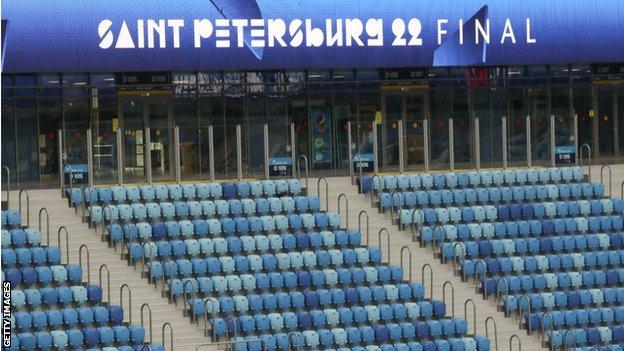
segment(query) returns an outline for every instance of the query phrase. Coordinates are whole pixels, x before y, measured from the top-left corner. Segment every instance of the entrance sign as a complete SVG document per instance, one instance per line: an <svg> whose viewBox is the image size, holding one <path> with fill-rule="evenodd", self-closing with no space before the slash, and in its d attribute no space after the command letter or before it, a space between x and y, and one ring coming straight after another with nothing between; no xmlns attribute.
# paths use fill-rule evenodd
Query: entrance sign
<svg viewBox="0 0 624 351"><path fill-rule="evenodd" d="M556 146L554 150L555 156L555 164L559 165L564 164L576 164L576 151L574 145L566 145L564 146Z"/></svg>
<svg viewBox="0 0 624 351"><path fill-rule="evenodd" d="M269 177L281 177L292 176L292 157L270 157L269 160Z"/></svg>
<svg viewBox="0 0 624 351"><path fill-rule="evenodd" d="M377 0L343 0L338 7L332 0L299 1L277 0L111 0L107 1L11 0L2 3L2 68L5 73L32 72L83 72L194 71L217 69L266 69L406 67L543 64L601 62L622 62L624 55L624 13L621 0L464 0L395 0L381 6ZM390 79L401 76L418 76L423 71L411 69L406 72L387 70Z"/></svg>

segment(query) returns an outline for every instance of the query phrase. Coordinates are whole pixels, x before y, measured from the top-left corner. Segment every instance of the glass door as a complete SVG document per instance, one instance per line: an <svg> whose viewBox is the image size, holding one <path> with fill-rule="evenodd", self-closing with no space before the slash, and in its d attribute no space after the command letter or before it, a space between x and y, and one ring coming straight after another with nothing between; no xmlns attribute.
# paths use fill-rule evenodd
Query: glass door
<svg viewBox="0 0 624 351"><path fill-rule="evenodd" d="M615 149L615 123L617 106L616 108L617 99L616 90L611 87L597 88L595 97L596 107L596 113L598 128L598 154L601 156L613 156Z"/></svg>
<svg viewBox="0 0 624 351"><path fill-rule="evenodd" d="M396 169L399 165L399 143L403 142L403 155L405 170L411 170L422 169L424 166L424 144L424 129L423 122L428 113L428 97L427 93L423 91L414 92L405 91L407 92L393 92L383 96L383 107L382 149L383 147L382 155L383 167L391 169ZM399 141L399 120L402 120L403 126L403 140Z"/></svg>
<svg viewBox="0 0 624 351"><path fill-rule="evenodd" d="M620 156L624 155L624 88L620 87L617 91L617 100L616 109L617 107L616 114L618 115L617 124L617 129L616 133L618 140L618 144L615 146L618 147L618 153Z"/></svg>
<svg viewBox="0 0 624 351"><path fill-rule="evenodd" d="M152 178L156 181L169 181L173 179L173 131L171 105L170 97L157 97L131 96L119 99L121 124L124 159L123 164L124 182L142 182L146 181L145 131L148 126L150 129L150 149Z"/></svg>
<svg viewBox="0 0 624 351"><path fill-rule="evenodd" d="M404 146L406 170L424 169L425 149L424 126L423 122L426 117L426 112L428 104L424 93L404 95L404 106L405 110L404 114L405 138Z"/></svg>

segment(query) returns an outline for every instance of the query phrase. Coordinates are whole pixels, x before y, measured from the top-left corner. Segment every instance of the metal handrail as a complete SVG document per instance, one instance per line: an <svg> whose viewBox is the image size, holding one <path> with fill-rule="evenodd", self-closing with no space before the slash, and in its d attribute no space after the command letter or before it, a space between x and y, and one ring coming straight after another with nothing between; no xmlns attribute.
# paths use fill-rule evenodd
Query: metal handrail
<svg viewBox="0 0 624 351"><path fill-rule="evenodd" d="M527 327L527 334L530 335L532 334L531 321L531 303L529 297L525 294L518 298L518 314L520 318L520 322L519 324L520 330L522 327L522 323L523 323L522 319L525 315L528 316L526 325ZM522 311L521 304L521 303L525 298L527 302L527 309L526 313Z"/></svg>
<svg viewBox="0 0 624 351"><path fill-rule="evenodd" d="M379 182L380 186L380 193L382 188L381 184L381 179L382 179L379 175L375 174L373 174L373 175L371 178L371 184L372 182L371 191L371 207L374 207L375 188L375 178L379 178L380 180Z"/></svg>
<svg viewBox="0 0 624 351"><path fill-rule="evenodd" d="M509 351L512 351L512 343L514 339L517 341L518 349L518 351L521 351L522 349L521 340L518 336L518 335L515 334L511 336L509 340Z"/></svg>
<svg viewBox="0 0 624 351"><path fill-rule="evenodd" d="M123 293L125 287L128 293L128 313L129 323L132 324L132 294L131 289L128 284L124 284L120 286L119 299L120 303L120 307L123 308Z"/></svg>
<svg viewBox="0 0 624 351"><path fill-rule="evenodd" d="M366 210L361 210L358 216L358 229L360 233L361 234L362 234L361 221L362 216L364 213L366 220L366 244L368 245L370 244L369 235L370 228L369 217ZM624 189L624 182L623 184L623 191Z"/></svg>
<svg viewBox="0 0 624 351"><path fill-rule="evenodd" d="M296 346L295 350L299 351L300 349L301 342L300 336L298 333L294 332L289 332L287 336L288 338L288 351L291 351L291 346L292 344L291 339L292 341L292 336L294 336L296 341Z"/></svg>
<svg viewBox="0 0 624 351"><path fill-rule="evenodd" d="M624 181L622 181L621 186L621 194L620 199L624 200Z"/></svg>
<svg viewBox="0 0 624 351"><path fill-rule="evenodd" d="M495 320L492 316L488 316L485 321L485 329L486 339L490 339L488 326L490 321L493 323L494 329L494 337L495 347L495 351L499 351L498 345L497 326L497 324Z"/></svg>
<svg viewBox="0 0 624 351"><path fill-rule="evenodd" d="M317 181L317 195L319 198L319 202L321 197L320 194L320 185L322 181L324 182L325 186L325 202L326 204L325 209L326 213L329 209L329 196L328 183L325 177L320 177Z"/></svg>
<svg viewBox="0 0 624 351"><path fill-rule="evenodd" d="M46 223L46 232L47 244L49 247L50 243L50 226L49 215L48 211L46 207L42 207L39 211L38 219L38 223L39 231L42 232L42 214L45 213Z"/></svg>
<svg viewBox="0 0 624 351"><path fill-rule="evenodd" d="M432 228L432 249L436 250L435 249L436 241L436 236L435 236L437 228L438 229L440 229L442 234L442 239L440 242L442 243L444 240L445 230L443 225L439 223L436 223Z"/></svg>
<svg viewBox="0 0 624 351"><path fill-rule="evenodd" d="M88 203L90 207L92 205L91 196L91 186L87 183L82 189L82 196L84 197L83 201L83 205L81 209L81 220L84 221L85 216L86 212L87 204ZM87 203L87 193L89 199Z"/></svg>
<svg viewBox="0 0 624 351"><path fill-rule="evenodd" d="M421 283L425 288L425 271L427 267L429 268L430 282L429 293L430 291L430 300L433 300L433 271L432 266L428 263L426 263L422 266L421 271Z"/></svg>
<svg viewBox="0 0 624 351"><path fill-rule="evenodd" d="M507 295L509 287L509 285L508 281L506 277L501 277L496 280L496 306L499 307L501 303L501 285L500 283L501 281L505 283L505 296ZM509 312L505 311L505 316L508 317L508 313ZM484 293L485 295L485 290Z"/></svg>
<svg viewBox="0 0 624 351"><path fill-rule="evenodd" d="M6 195L7 209L10 208L10 170L8 166L4 165L2 166L2 170L6 170Z"/></svg>
<svg viewBox="0 0 624 351"><path fill-rule="evenodd" d="M588 179L590 183L591 181L591 148L589 144L585 143L580 146L579 159L579 163L580 167L583 167L583 150L587 148L588 156Z"/></svg>
<svg viewBox="0 0 624 351"><path fill-rule="evenodd" d="M65 235L65 242L66 246L65 251L66 260L66 264L69 264L69 237L67 229L65 226L60 226L57 232L57 241L59 249L61 248L61 232L64 231Z"/></svg>
<svg viewBox="0 0 624 351"><path fill-rule="evenodd" d="M309 181L309 172L308 159L306 155L301 154L297 159L297 176L299 180L300 181L301 181L300 162L301 158L305 161L304 165L305 173L305 179L306 189L308 189Z"/></svg>
<svg viewBox="0 0 624 351"><path fill-rule="evenodd" d="M106 211L108 210L109 217L108 220L108 224L112 226L112 210L110 206L108 205L105 206L103 206L102 213L102 231L101 233L102 237L106 237L107 231L106 220L107 222L106 215ZM110 242L112 246L112 235L108 235L110 236ZM97 233L97 229L95 229L96 233ZM93 227L97 228L97 226Z"/></svg>
<svg viewBox="0 0 624 351"><path fill-rule="evenodd" d="M210 312L212 315L212 319L216 315L215 302L212 297L210 297L205 299L204 300L205 305L204 310L204 336L207 337L208 335L208 326L209 322L212 328L212 323L208 317L208 313L209 313L208 309L206 308L209 302L211 307ZM212 330L212 341L216 340L216 331L213 327Z"/></svg>
<svg viewBox="0 0 624 351"><path fill-rule="evenodd" d="M235 340L237 339L238 327L237 329L238 325L237 318L234 317L230 315L225 318L226 327L225 332L226 330L226 339L231 340L229 336L229 331L230 323L228 322L232 321L234 326L233 329L234 333L233 338Z"/></svg>
<svg viewBox="0 0 624 351"><path fill-rule="evenodd" d="M141 325L145 331L144 322L144 308L147 307L149 320L149 332L150 334L149 339L150 345L153 341L153 332L152 313L151 308L148 303L143 303L140 309Z"/></svg>
<svg viewBox="0 0 624 351"><path fill-rule="evenodd" d="M473 283L475 284L476 292L478 292L478 285L477 283L479 278L477 269L480 262L483 266L484 272L485 275L487 272L487 266L484 260L482 259L478 259L480 260L477 260L474 266ZM484 292L484 299L485 297L485 290Z"/></svg>
<svg viewBox="0 0 624 351"><path fill-rule="evenodd" d="M603 185L604 184L603 179L603 171L606 167L608 170L609 182L608 187L609 185L609 196L611 199L612 195L612 170L609 164L604 164L601 166L600 173L600 181Z"/></svg>
<svg viewBox="0 0 624 351"><path fill-rule="evenodd" d="M445 305L449 305L446 302L446 287L450 285L451 291L451 315L454 319L455 315L455 300L454 287L452 283L452 282L447 280L443 283L442 290L442 299L445 304Z"/></svg>
<svg viewBox="0 0 624 351"><path fill-rule="evenodd" d="M381 237L383 232L387 233L386 234L387 240L387 262L390 262L390 252L391 254L390 245L390 235L388 230L384 227L385 228L380 229L378 233L378 241L379 249L382 250L382 241Z"/></svg>
<svg viewBox="0 0 624 351"><path fill-rule="evenodd" d="M172 325L168 322L165 322L162 327L161 332L161 345L164 347L166 345L165 340L165 329L168 327L170 334L170 350L168 351L173 351L174 349L174 344L173 340L174 340L173 334L173 329Z"/></svg>
<svg viewBox="0 0 624 351"><path fill-rule="evenodd" d="M106 264L102 264L99 269L99 286L103 288L102 276L103 268L107 269L106 270L107 276L107 301L110 305L111 301L110 278L110 271L107 265ZM103 298L100 302L100 306L102 303Z"/></svg>
<svg viewBox="0 0 624 351"><path fill-rule="evenodd" d="M26 195L26 226L29 227L30 225L30 205L29 194L27 190L25 189L20 189L19 193L18 194L18 208L20 213L22 213L22 194L25 193Z"/></svg>
<svg viewBox="0 0 624 351"><path fill-rule="evenodd" d="M473 299L470 298L464 301L464 320L468 321L468 306L469 302L472 306L473 314L473 336L476 335L476 326L477 322L476 315L476 305Z"/></svg>
<svg viewBox="0 0 624 351"><path fill-rule="evenodd" d="M190 301L187 297L188 293L186 287L189 283L190 284L192 289L190 293L193 300L195 299L196 293L195 285L189 280L188 280L184 282L182 292L184 306L183 307L183 313L186 314L188 307L188 313L190 317L191 321L191 324L194 320L194 317L190 308L188 301ZM170 290L172 290L171 288L170 286Z"/></svg>
<svg viewBox="0 0 624 351"><path fill-rule="evenodd" d="M551 313L549 312L542 313L542 314L540 318L540 328L541 338L541 342L544 343L546 334L544 319L546 316L550 318L550 322L551 324L549 329L553 331L554 325L554 319Z"/></svg>
<svg viewBox="0 0 624 351"><path fill-rule="evenodd" d="M564 334L563 341L564 351L568 351L567 337L569 333L571 333L573 337L573 350L576 350L577 348L577 340L576 333L571 329L567 329Z"/></svg>
<svg viewBox="0 0 624 351"><path fill-rule="evenodd" d="M415 218L417 211L421 211L419 212L422 213L422 211L418 209L414 209L412 210L411 221L411 230L412 240L414 243L417 234L419 235L420 239L420 247L424 247L423 237L418 229L418 225ZM420 228L422 228L424 219L423 216L420 216L421 221L420 222Z"/></svg>
<svg viewBox="0 0 624 351"><path fill-rule="evenodd" d="M404 272L405 270L403 264L404 251L407 250L408 254L409 254L408 258L409 266L409 282L412 282L413 280L412 260L412 253L410 248L406 245L401 248L400 253L400 265Z"/></svg>
<svg viewBox="0 0 624 351"><path fill-rule="evenodd" d="M165 290L165 286L169 284L167 283L166 282L166 276L165 278L166 272L166 268L167 264L169 264L170 272L172 272L173 267L173 263L170 259L162 263L162 268L163 270L161 278L162 284L162 292L166 291ZM169 303L173 302L177 307L177 300L174 300L173 295L173 290L171 286L169 288ZM144 256L143 254L143 258L144 260ZM143 265L145 266L145 262Z"/></svg>
<svg viewBox="0 0 624 351"><path fill-rule="evenodd" d="M88 247L86 244L82 244L79 248L79 265L82 269L83 268L82 263L82 257L83 247L86 251L86 255L87 271L87 282L89 285L91 281L90 278L90 255Z"/></svg>
<svg viewBox="0 0 624 351"><path fill-rule="evenodd" d="M338 196L337 201L337 210L338 214L342 217L341 210L341 201L339 200L344 199L345 201L345 209L346 217L345 215L346 221L346 229L350 228L349 227L349 205L347 195L344 193L342 193Z"/></svg>
<svg viewBox="0 0 624 351"><path fill-rule="evenodd" d="M457 242L453 244L453 265L454 271L460 263L465 259L466 254L466 250L465 246L463 242ZM456 256L456 249L458 245L462 250L462 254L459 258L457 254Z"/></svg>
<svg viewBox="0 0 624 351"><path fill-rule="evenodd" d="M70 189L69 193L71 194L73 190L73 170L70 164L66 164L63 168L63 174L61 175L63 178L65 168L66 166L69 171L69 189Z"/></svg>

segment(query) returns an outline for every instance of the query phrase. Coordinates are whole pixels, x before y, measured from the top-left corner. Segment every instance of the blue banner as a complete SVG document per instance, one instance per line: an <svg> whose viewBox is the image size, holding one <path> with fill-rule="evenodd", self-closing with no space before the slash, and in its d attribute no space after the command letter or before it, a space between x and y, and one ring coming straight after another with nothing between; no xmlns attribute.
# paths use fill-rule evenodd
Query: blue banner
<svg viewBox="0 0 624 351"><path fill-rule="evenodd" d="M314 107L310 109L310 123L312 130L312 163L316 166L326 167L331 165L332 159L332 151L331 110L327 107Z"/></svg>
<svg viewBox="0 0 624 351"><path fill-rule="evenodd" d="M2 59L4 72L43 72L47 71L80 72L234 69L398 67L613 62L624 62L624 0L437 0L345 0L341 1L321 0L120 0L98 1L56 0L11 0L2 2Z"/></svg>

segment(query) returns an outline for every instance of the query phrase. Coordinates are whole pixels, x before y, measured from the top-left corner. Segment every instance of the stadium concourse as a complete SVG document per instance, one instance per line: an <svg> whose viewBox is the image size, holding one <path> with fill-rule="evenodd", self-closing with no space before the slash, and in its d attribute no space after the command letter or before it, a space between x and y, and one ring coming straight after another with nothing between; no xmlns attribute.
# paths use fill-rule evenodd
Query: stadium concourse
<svg viewBox="0 0 624 351"><path fill-rule="evenodd" d="M587 290L591 301L576 307L548 305L546 294L566 291L549 286L543 290L511 291L516 269L497 272L467 270L467 263L481 259L512 257L518 253L480 253L473 257L458 257L457 241L465 251L476 238L443 237L435 248L413 241L409 224L405 230L391 222L410 207L386 209L385 213L371 208L371 194L361 194L348 177L327 178L327 189L311 177L306 195L301 189L306 181L236 182L237 194L226 194L221 187L187 186L154 187L153 195L143 186L135 199L131 186L68 191L72 210L57 190L29 190L29 210L17 204L18 191L11 192L10 212L3 212L2 254L3 278L13 283L13 349L138 349L148 344L151 349L216 350L226 346L215 341L247 339L232 346L238 350L304 348L308 349L455 350L486 350L507 349L513 335L517 335L523 350L538 350L548 341L553 347L574 346L566 330L574 331L578 347L618 349L615 345L622 343L619 296L608 302L606 289L617 290L617 286L602 286L601 300L595 301L599 287L576 286L580 296ZM619 184L624 178L624 166L613 164L613 214L613 224L622 219ZM516 316L524 292L530 296L532 327L526 318L506 318L499 304L504 305L511 316ZM564 314L568 311L593 313L591 309L601 311L602 320L583 322L579 316L573 325ZM510 291L505 287L498 304L491 286L483 282L506 275ZM420 241L428 230L437 242L436 226L446 221L439 219L418 224ZM45 206L51 223L48 235L44 215L41 227L36 215ZM484 224L492 222L490 217L462 219L456 223ZM560 313L565 325L543 325L546 312L555 321ZM552 249L551 256L590 251L566 249ZM604 183L604 191L589 198L608 198L610 186ZM594 253L614 251L615 244L602 245ZM598 183L600 167L592 168L592 182ZM491 316L496 322L496 335L492 323L487 332L485 320ZM448 262L458 260L460 267L440 262L440 251ZM66 227L69 241L61 234L57 243L57 229ZM602 267L610 271L622 267L623 261ZM417 209L445 207L433 204L411 206ZM495 248L494 240L477 240L479 248L487 241ZM550 267L558 275L571 269ZM345 194L348 202L338 203L339 194ZM473 274L479 275L480 281L464 278ZM384 191L377 191L375 197L382 201ZM622 232L612 225L612 237ZM369 229L366 224L362 211L367 212ZM389 241L380 231L388 229ZM558 238L544 231L543 237ZM532 330L532 336L526 336L527 326ZM516 309L509 307L514 296ZM152 204L159 203L156 215ZM163 196L158 189L169 189ZM588 239L595 233L583 233ZM443 235L449 234L447 223ZM544 301L533 301L539 295Z"/></svg>

